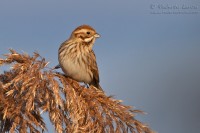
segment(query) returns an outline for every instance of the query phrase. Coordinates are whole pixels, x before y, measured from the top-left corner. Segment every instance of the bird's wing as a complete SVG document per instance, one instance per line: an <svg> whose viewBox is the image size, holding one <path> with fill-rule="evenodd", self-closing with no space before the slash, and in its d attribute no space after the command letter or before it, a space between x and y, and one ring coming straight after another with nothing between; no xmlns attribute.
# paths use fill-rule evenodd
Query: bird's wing
<svg viewBox="0 0 200 133"><path fill-rule="evenodd" d="M95 84L99 84L99 73L97 64L96 59L96 55L95 57L94 51L91 51L91 62L90 60L91 65L90 63L91 70L93 74L93 83Z"/></svg>

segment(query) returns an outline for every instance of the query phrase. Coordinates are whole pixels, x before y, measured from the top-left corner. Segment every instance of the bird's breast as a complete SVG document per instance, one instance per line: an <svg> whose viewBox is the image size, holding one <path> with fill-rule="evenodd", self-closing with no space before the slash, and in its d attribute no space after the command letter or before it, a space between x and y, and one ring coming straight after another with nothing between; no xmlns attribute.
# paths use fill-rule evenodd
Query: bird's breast
<svg viewBox="0 0 200 133"><path fill-rule="evenodd" d="M68 53L69 54L66 54L60 62L61 67L65 74L71 78L76 80L80 82L90 83L92 81L93 75L90 69L89 68L88 57L83 54L79 53L78 53L74 55L73 56Z"/></svg>

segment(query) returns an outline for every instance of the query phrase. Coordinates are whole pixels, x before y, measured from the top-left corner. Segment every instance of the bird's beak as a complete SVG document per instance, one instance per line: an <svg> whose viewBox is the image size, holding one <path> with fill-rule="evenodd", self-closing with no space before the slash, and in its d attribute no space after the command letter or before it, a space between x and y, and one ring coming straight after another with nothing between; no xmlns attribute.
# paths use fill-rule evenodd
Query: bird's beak
<svg viewBox="0 0 200 133"><path fill-rule="evenodd" d="M94 36L95 38L99 38L100 36L97 32Z"/></svg>

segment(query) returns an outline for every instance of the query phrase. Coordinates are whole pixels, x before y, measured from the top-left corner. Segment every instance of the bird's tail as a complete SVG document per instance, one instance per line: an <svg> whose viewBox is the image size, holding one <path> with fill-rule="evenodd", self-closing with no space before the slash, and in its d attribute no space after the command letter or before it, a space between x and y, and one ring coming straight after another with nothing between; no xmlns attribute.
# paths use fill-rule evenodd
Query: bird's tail
<svg viewBox="0 0 200 133"><path fill-rule="evenodd" d="M104 91L100 85L99 83L95 83L97 84L92 84L93 86L100 90L104 92Z"/></svg>
<svg viewBox="0 0 200 133"><path fill-rule="evenodd" d="M57 69L61 68L60 64L57 65L51 69Z"/></svg>
<svg viewBox="0 0 200 133"><path fill-rule="evenodd" d="M97 87L97 88L102 91L104 92L101 86L100 85L99 83Z"/></svg>

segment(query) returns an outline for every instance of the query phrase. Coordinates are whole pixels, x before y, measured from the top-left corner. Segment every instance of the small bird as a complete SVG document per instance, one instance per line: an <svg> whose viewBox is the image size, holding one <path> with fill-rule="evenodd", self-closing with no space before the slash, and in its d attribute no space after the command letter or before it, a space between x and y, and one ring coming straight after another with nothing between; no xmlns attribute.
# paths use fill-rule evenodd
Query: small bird
<svg viewBox="0 0 200 133"><path fill-rule="evenodd" d="M78 27L72 32L70 37L66 41L61 44L58 51L58 55L59 65L65 74L67 76L79 82L83 82L87 84L92 85L99 89L103 91L100 85L99 84L99 73L97 64L95 54L92 48L95 42L96 38L99 38L100 36L91 26L87 25L82 25Z"/></svg>

